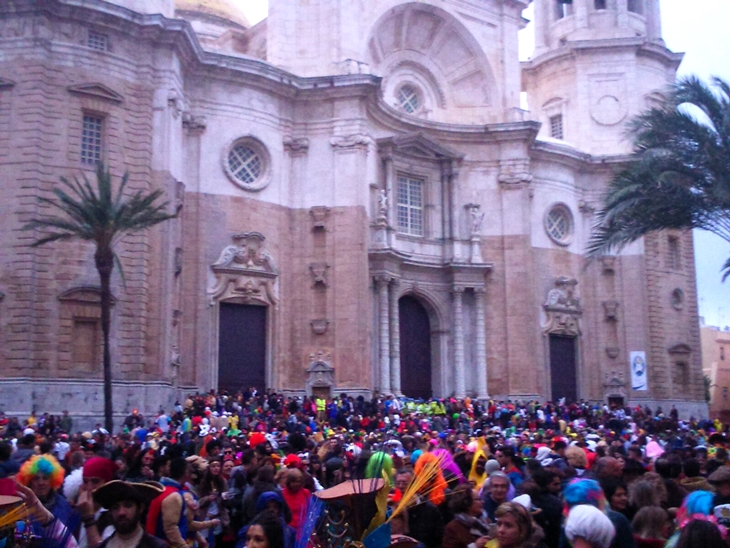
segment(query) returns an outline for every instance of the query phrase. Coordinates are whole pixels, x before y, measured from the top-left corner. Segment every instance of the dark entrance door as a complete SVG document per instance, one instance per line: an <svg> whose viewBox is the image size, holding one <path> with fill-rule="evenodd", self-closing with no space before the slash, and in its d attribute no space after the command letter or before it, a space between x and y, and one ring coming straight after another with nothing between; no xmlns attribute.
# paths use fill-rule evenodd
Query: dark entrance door
<svg viewBox="0 0 730 548"><path fill-rule="evenodd" d="M400 347L401 373L401 390L405 396L415 398L430 398L432 394L431 379L432 375L431 362L431 331L428 313L418 300L411 296L404 296L399 301Z"/></svg>
<svg viewBox="0 0 730 548"><path fill-rule="evenodd" d="M608 403L610 408L623 408L624 406L624 398L621 396L609 396L608 399Z"/></svg>
<svg viewBox="0 0 730 548"><path fill-rule="evenodd" d="M219 370L218 381L219 389L224 389L230 392L235 392L253 386L262 392L266 387L266 318L267 308L263 306L257 306L226 303L220 303L219 332Z"/></svg>
<svg viewBox="0 0 730 548"><path fill-rule="evenodd" d="M565 398L567 402L573 402L577 400L576 361L576 338L553 335L549 335L550 355L550 362L552 386L552 401L557 402L560 398Z"/></svg>

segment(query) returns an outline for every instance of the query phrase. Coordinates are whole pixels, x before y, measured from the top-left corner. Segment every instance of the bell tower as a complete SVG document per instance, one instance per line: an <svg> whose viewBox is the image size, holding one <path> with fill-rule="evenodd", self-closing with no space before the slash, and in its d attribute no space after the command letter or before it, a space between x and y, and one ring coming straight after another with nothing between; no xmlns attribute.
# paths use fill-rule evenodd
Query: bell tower
<svg viewBox="0 0 730 548"><path fill-rule="evenodd" d="M627 153L631 144L623 138L626 121L661 100L668 85L673 81L683 55L667 50L661 36L659 0L535 0L535 51L531 60L523 64L522 79L523 90L527 93L531 117L542 123L540 137L563 141L585 152L598 155Z"/></svg>

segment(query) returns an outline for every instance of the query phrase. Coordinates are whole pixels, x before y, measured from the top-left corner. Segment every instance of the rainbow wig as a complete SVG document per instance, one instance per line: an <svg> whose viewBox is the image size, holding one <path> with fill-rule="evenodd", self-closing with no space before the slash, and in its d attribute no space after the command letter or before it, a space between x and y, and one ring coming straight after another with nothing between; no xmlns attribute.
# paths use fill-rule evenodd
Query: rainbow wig
<svg viewBox="0 0 730 548"><path fill-rule="evenodd" d="M392 458L384 452L377 452L372 454L372 455L368 461L365 472L365 478L370 479L377 479L381 478L384 471L392 483L393 471L393 465Z"/></svg>
<svg viewBox="0 0 730 548"><path fill-rule="evenodd" d="M63 484L65 472L57 460L52 455L35 455L25 462L21 467L18 473L17 478L18 482L25 486L29 486L32 480L36 475L41 474L49 477L53 491L57 491Z"/></svg>

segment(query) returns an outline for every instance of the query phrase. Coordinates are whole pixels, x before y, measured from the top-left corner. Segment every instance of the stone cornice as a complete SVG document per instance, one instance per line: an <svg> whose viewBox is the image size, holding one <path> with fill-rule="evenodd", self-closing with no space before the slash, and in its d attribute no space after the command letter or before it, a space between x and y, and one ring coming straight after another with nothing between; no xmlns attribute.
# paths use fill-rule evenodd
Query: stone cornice
<svg viewBox="0 0 730 548"><path fill-rule="evenodd" d="M321 99L321 92L335 96L352 96L354 90L362 95L373 94L379 87L381 78L364 74L338 75L306 78L298 76L278 68L263 60L239 54L222 54L203 49L191 25L182 19L171 19L158 14L141 14L124 7L98 0L19 0L13 4L12 10L0 1L0 16L36 13L42 9L49 17L73 20L83 24L118 29L138 40L148 40L173 47L184 62L190 62L193 68L192 74L206 77L220 75L228 79L238 74L249 85L260 86L280 95L292 97L299 96L306 98L308 92L317 92L317 97Z"/></svg>
<svg viewBox="0 0 730 548"><path fill-rule="evenodd" d="M599 54L605 51L615 52L624 49L635 50L638 55L654 58L669 67L678 68L684 55L683 53L675 53L660 44L647 41L644 37L622 38L596 40L589 40L569 41L561 48L548 51L528 61L520 63L524 72L530 72L540 69L545 63L568 57L578 55L582 53Z"/></svg>
<svg viewBox="0 0 730 548"><path fill-rule="evenodd" d="M557 162L577 169L584 168L590 165L594 168L597 166L605 166L606 169L613 169L631 161L634 157L630 154L614 155L595 156L578 150L569 145L537 140L531 148L529 154L532 159L551 161Z"/></svg>
<svg viewBox="0 0 730 548"><path fill-rule="evenodd" d="M526 141L531 144L536 137L540 127L540 122L531 121L487 124L455 124L431 121L409 116L390 106L378 97L368 102L368 114L389 129L398 133L421 133L427 137L432 136L442 142L451 135L460 142L476 142L485 143L515 141Z"/></svg>

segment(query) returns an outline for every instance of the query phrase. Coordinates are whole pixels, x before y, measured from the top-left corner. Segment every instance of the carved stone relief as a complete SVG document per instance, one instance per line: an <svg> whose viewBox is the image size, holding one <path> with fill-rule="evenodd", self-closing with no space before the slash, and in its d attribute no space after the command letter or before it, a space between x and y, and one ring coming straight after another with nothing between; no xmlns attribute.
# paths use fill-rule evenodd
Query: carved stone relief
<svg viewBox="0 0 730 548"><path fill-rule="evenodd" d="M578 280L560 277L554 282L554 288L549 291L543 307L546 317L542 327L544 332L548 334L558 334L576 336L581 334L580 318L582 314L582 309L579 298L575 296L575 290Z"/></svg>
<svg viewBox="0 0 730 548"><path fill-rule="evenodd" d="M615 300L609 300L602 303L604 310L604 318L606 321L610 321L614 322L618 320L618 311L619 303Z"/></svg>
<svg viewBox="0 0 730 548"><path fill-rule="evenodd" d="M330 208L323 206L315 206L310 209L310 214L312 221L312 228L314 231L323 230L327 230L327 223L329 216L330 212Z"/></svg>
<svg viewBox="0 0 730 548"><path fill-rule="evenodd" d="M363 134L352 134L354 135L342 136L337 136L330 139L330 143L333 148L342 150L346 150L350 149L355 150L362 149L366 149L375 142L367 135Z"/></svg>
<svg viewBox="0 0 730 548"><path fill-rule="evenodd" d="M533 178L530 171L528 158L518 158L516 159L508 159L500 161L500 165L499 182L508 187L522 185L530 183Z"/></svg>
<svg viewBox="0 0 730 548"><path fill-rule="evenodd" d="M308 152L309 144L309 139L305 138L297 138L290 136L286 136L283 140L284 149L294 155L297 154L305 154Z"/></svg>
<svg viewBox="0 0 730 548"><path fill-rule="evenodd" d="M615 263L616 257L608 255L600 258L602 265L602 270L604 274L615 274Z"/></svg>
<svg viewBox="0 0 730 548"><path fill-rule="evenodd" d="M315 287L319 286L324 287L328 286L326 275L327 270L330 266L325 262L316 262L314 263L310 263L309 267L313 278L313 284Z"/></svg>
<svg viewBox="0 0 730 548"><path fill-rule="evenodd" d="M211 298L211 306L216 300L222 300L230 298L239 298L246 302L258 302L274 306L278 302L277 289L278 271L275 266L271 255L263 249L265 237L257 232L239 233L232 236L234 244L225 247L217 261L211 266L212 278L208 293Z"/></svg>
<svg viewBox="0 0 730 548"><path fill-rule="evenodd" d="M604 389L606 398L613 397L617 397L626 398L627 396L626 382L624 372L615 369L614 371L606 372L604 379Z"/></svg>
<svg viewBox="0 0 730 548"><path fill-rule="evenodd" d="M202 133L207 127L207 120L205 116L200 115L196 115L188 111L182 113L182 125L188 132L193 133Z"/></svg>
<svg viewBox="0 0 730 548"><path fill-rule="evenodd" d="M307 375L306 384L306 391L308 396L312 396L313 392L313 388L333 388L335 384L335 370L331 363L331 354L320 351L315 355L314 353L310 354L310 364L306 371Z"/></svg>
<svg viewBox="0 0 730 548"><path fill-rule="evenodd" d="M311 326L314 333L319 335L324 334L327 330L328 326L330 322L326 319L315 319L311 321Z"/></svg>

